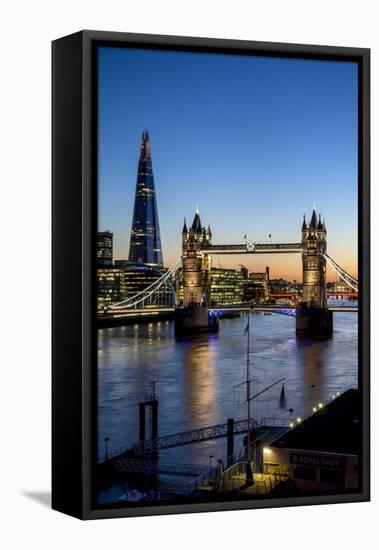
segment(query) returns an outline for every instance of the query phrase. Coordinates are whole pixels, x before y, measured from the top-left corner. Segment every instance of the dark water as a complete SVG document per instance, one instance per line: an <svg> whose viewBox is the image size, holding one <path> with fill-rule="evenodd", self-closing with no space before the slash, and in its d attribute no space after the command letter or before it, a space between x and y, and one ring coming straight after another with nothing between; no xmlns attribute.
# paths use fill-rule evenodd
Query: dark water
<svg viewBox="0 0 379 550"><path fill-rule="evenodd" d="M138 402L150 393L150 383L155 379L159 402L159 436L225 422L228 417L239 419L246 418L246 386L234 387L246 378L246 338L244 334L247 318L243 316L239 318L221 320L219 334L197 336L176 340L172 321L98 330L98 408L99 420L98 459L104 458L104 438L109 436L109 447L111 455L138 441ZM285 376L286 407L281 407L280 398L281 383L253 401L252 411L256 419L271 417L291 419L308 414L318 402L327 400L333 393L357 382L357 313L334 313L334 334L330 340L319 342L298 340L295 335L295 319L286 316L254 314L251 318L251 375L254 380L252 395ZM226 442L222 439L160 452L160 460L167 462L208 465L210 455L224 459Z"/></svg>

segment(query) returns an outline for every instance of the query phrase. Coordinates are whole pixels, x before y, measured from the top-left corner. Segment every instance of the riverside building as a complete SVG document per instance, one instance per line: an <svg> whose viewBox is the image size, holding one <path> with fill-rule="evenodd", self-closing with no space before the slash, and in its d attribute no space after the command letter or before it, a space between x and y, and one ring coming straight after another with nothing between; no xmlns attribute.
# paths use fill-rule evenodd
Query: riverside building
<svg viewBox="0 0 379 550"><path fill-rule="evenodd" d="M233 269L215 268L211 268L211 305L218 305L239 304L243 302L244 291L243 282L243 276L241 272Z"/></svg>
<svg viewBox="0 0 379 550"><path fill-rule="evenodd" d="M295 487L303 492L323 493L328 492L334 493L349 490L358 489L360 464L361 443L360 398L358 389L349 389L341 395L337 392L328 404L316 403L312 415L305 419L294 419L293 428L270 444L262 449L263 471L268 474L280 466L281 471L287 473L291 482L288 488Z"/></svg>
<svg viewBox="0 0 379 550"><path fill-rule="evenodd" d="M134 296L145 289L156 281L162 276L162 272L155 267L142 264L118 263L118 265L102 267L97 269L97 287L98 305L110 305L125 300Z"/></svg>
<svg viewBox="0 0 379 550"><path fill-rule="evenodd" d="M113 233L107 231L102 232L98 232L97 235L96 249L97 253L97 264L100 266L111 266L113 263Z"/></svg>

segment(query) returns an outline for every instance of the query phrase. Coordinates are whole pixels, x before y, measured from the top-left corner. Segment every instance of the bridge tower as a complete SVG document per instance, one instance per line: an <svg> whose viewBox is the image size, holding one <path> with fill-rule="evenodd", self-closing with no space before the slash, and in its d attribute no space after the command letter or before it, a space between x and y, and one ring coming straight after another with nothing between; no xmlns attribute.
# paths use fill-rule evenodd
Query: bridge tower
<svg viewBox="0 0 379 550"><path fill-rule="evenodd" d="M211 271L212 257L208 254L201 253L202 244L211 244L212 235L210 227L206 229L202 226L200 216L198 210L196 210L192 226L188 229L185 219L182 234L182 254L183 276L183 303L181 307L176 309L175 324L176 333L187 333L213 331L218 331L218 318L209 318L208 311L208 305L210 302L210 293Z"/></svg>
<svg viewBox="0 0 379 550"><path fill-rule="evenodd" d="M307 223L304 215L302 230L302 239L303 287L303 301L298 305L296 313L296 333L301 335L317 337L330 337L333 331L333 317L327 306L326 291L326 261L325 256L327 244L325 221L321 221L321 215L317 216L316 210L313 209L311 220Z"/></svg>
<svg viewBox="0 0 379 550"><path fill-rule="evenodd" d="M199 214L197 211L192 225L188 231L185 221L182 233L182 253L183 275L183 303L184 307L195 306L204 306L205 302L203 292L203 256L201 252L201 245L203 238L203 233Z"/></svg>

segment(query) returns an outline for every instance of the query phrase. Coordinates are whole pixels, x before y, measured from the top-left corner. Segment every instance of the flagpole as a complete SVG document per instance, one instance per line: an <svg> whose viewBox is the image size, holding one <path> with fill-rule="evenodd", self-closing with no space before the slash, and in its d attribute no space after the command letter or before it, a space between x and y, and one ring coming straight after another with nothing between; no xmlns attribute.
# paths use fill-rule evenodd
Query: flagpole
<svg viewBox="0 0 379 550"><path fill-rule="evenodd" d="M251 431L251 411L250 388L250 324L251 312L250 310L248 320L247 343L247 354L246 377L246 388L247 392L248 424L248 435L247 439L248 447L248 460L250 460L250 453L251 435L250 431Z"/></svg>

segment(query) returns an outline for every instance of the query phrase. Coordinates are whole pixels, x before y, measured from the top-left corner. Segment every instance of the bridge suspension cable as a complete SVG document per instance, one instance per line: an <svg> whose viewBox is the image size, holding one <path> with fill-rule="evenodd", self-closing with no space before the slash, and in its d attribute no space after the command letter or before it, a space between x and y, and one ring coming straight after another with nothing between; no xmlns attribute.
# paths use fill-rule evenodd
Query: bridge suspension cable
<svg viewBox="0 0 379 550"><path fill-rule="evenodd" d="M108 307L107 311L114 312L127 309L136 309L147 305L152 306L159 306L172 305L177 303L177 298L173 283L177 271L181 264L181 259L178 259L162 276L147 287L133 296L127 299L112 305Z"/></svg>
<svg viewBox="0 0 379 550"><path fill-rule="evenodd" d="M162 308L172 307L178 304L175 288L175 278L181 265L181 259L178 259L162 276L147 287L135 295L115 304L108 306L106 311L110 313L115 313L125 311L155 307ZM347 284L356 292L358 292L358 281L337 264L328 254L324 254L324 257L327 262L337 273L341 278Z"/></svg>
<svg viewBox="0 0 379 550"><path fill-rule="evenodd" d="M358 280L353 277L350 275L333 260L328 254L324 254L324 257L328 263L347 284L356 292L358 292Z"/></svg>

